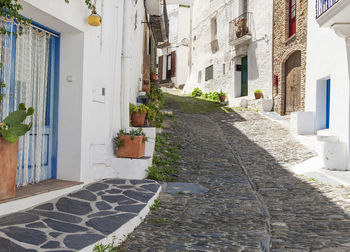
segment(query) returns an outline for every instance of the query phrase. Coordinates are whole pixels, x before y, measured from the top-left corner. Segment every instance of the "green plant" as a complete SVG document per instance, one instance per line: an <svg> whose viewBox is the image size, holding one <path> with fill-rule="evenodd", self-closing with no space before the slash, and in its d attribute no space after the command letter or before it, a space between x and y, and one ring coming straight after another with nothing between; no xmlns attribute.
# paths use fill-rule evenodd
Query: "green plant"
<svg viewBox="0 0 350 252"><path fill-rule="evenodd" d="M0 81L0 104L1 102L2 101L4 96L5 96L4 91L3 91L6 86L3 82Z"/></svg>
<svg viewBox="0 0 350 252"><path fill-rule="evenodd" d="M147 140L147 137L146 137L144 132L143 132L142 128L137 128L139 129L133 129L129 131L131 132L126 132L126 130L120 130L116 137L113 138L113 141L118 149L124 145L124 140L120 137L123 136L127 135L131 136L131 140L134 140L135 138L135 136L144 136L143 141L144 142L148 141Z"/></svg>
<svg viewBox="0 0 350 252"><path fill-rule="evenodd" d="M93 249L93 252L116 252L118 251L114 244L115 244L115 239L116 239L114 235L112 242L108 244L105 245L101 243L95 245Z"/></svg>
<svg viewBox="0 0 350 252"><path fill-rule="evenodd" d="M151 206L150 207L151 212L152 211L157 209L161 204L161 201L158 199L157 199L153 202L155 203Z"/></svg>
<svg viewBox="0 0 350 252"><path fill-rule="evenodd" d="M21 3L21 0L1 0L0 3L0 16L5 17L16 20L19 24L26 25L30 24L32 21L31 19L27 19L22 16L19 12L23 9L23 7ZM13 34L14 36L21 35L21 33L20 29L17 29L16 32L12 32L3 27L0 28L0 33L4 35L6 34L9 35ZM92 2L92 0L84 0L85 3L89 10L95 10L96 8ZM71 0L63 0L67 3Z"/></svg>
<svg viewBox="0 0 350 252"><path fill-rule="evenodd" d="M256 89L255 88L254 93L262 93L262 90L260 89Z"/></svg>
<svg viewBox="0 0 350 252"><path fill-rule="evenodd" d="M164 95L160 88L158 88L154 82L151 82L150 88L150 92L146 92L147 97L152 101L160 106L164 103Z"/></svg>
<svg viewBox="0 0 350 252"><path fill-rule="evenodd" d="M156 103L152 102L151 102L147 104L148 111L146 117L151 126L158 127L156 128L161 128L162 124L164 120L164 116L159 107Z"/></svg>
<svg viewBox="0 0 350 252"><path fill-rule="evenodd" d="M224 96L226 96L226 93L222 91L222 88L219 93L218 92L219 97Z"/></svg>
<svg viewBox="0 0 350 252"><path fill-rule="evenodd" d="M202 96L203 93L198 87L196 88L192 91L192 97L198 97Z"/></svg>
<svg viewBox="0 0 350 252"><path fill-rule="evenodd" d="M146 105L142 104L138 105L139 106L130 103L129 105L129 109L130 115L135 112L136 113L141 113L139 114L147 113L148 111L148 107Z"/></svg>
<svg viewBox="0 0 350 252"><path fill-rule="evenodd" d="M35 110L31 107L27 109L24 104L25 103L22 103L18 105L18 110L13 112L1 122L0 123L0 134L7 142L12 143L18 142L17 141L19 136L22 136L26 134L32 127L32 123L27 124L23 124L27 117L33 115L34 111Z"/></svg>
<svg viewBox="0 0 350 252"><path fill-rule="evenodd" d="M165 132L161 135L157 135L156 138L155 149L155 153L153 157L153 161L152 166L148 168L148 178L153 179L159 181L176 181L177 167L177 161L179 161L180 157L177 145L173 140L171 135Z"/></svg>

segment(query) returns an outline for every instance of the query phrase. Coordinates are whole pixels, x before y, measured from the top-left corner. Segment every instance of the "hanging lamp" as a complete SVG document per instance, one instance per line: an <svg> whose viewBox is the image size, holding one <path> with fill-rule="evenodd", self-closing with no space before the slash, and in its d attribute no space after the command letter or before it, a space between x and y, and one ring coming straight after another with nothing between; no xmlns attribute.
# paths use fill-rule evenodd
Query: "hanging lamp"
<svg viewBox="0 0 350 252"><path fill-rule="evenodd" d="M89 25L94 26L101 26L102 21L102 17L101 16L97 14L96 9L93 9L91 14L88 18L88 20L87 20Z"/></svg>

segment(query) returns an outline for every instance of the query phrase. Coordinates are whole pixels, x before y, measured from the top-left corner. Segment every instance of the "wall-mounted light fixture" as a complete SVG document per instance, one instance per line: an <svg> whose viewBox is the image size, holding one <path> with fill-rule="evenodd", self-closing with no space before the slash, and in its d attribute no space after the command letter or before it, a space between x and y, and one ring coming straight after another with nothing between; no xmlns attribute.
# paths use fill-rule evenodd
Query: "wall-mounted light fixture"
<svg viewBox="0 0 350 252"><path fill-rule="evenodd" d="M101 16L97 14L96 10L94 9L91 14L88 18L88 20L87 20L89 25L94 26L101 26L102 21L102 17Z"/></svg>

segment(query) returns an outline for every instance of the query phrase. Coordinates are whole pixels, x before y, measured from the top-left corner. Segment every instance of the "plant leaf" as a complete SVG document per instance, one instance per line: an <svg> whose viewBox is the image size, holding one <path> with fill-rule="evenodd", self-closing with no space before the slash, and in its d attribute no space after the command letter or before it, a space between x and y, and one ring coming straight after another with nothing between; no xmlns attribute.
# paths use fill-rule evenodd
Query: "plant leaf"
<svg viewBox="0 0 350 252"><path fill-rule="evenodd" d="M19 125L15 125L8 129L8 131L9 131L17 136L22 136L24 135L31 129L32 125L32 124L27 125L25 124L17 124Z"/></svg>
<svg viewBox="0 0 350 252"><path fill-rule="evenodd" d="M0 129L0 132L2 136L7 142L12 143L16 143L18 139L18 136L11 132L12 131L2 129L1 131Z"/></svg>
<svg viewBox="0 0 350 252"><path fill-rule="evenodd" d="M23 110L19 110L12 112L9 116L5 118L3 122L10 127L15 125L20 124L25 120L27 116L27 112Z"/></svg>

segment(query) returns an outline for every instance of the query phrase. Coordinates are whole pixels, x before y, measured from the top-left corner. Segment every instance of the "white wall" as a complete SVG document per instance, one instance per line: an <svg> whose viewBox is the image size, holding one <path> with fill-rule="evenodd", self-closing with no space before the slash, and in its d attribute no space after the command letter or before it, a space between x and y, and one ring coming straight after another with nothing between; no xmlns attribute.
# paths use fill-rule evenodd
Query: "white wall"
<svg viewBox="0 0 350 252"><path fill-rule="evenodd" d="M171 4L167 3L168 14L169 18L169 41L171 45L169 47L162 49L158 49L158 56L163 55L163 73L162 80L166 80L166 71L167 57L172 51L176 51L176 77L171 79L177 88L180 84L185 84L188 78L189 72L189 47L182 45L181 42L184 39L190 40L190 20L191 8L184 7L177 4Z"/></svg>
<svg viewBox="0 0 350 252"><path fill-rule="evenodd" d="M320 28L315 19L315 0L311 0L308 7L310 15L308 17L307 57L305 110L315 112L324 110L322 102L317 103L317 89L317 85L325 84L323 80L330 78L331 82L330 119L330 133L339 137L341 141L348 143L349 141L349 72L345 40L337 36L333 30L328 28ZM319 127L323 116L320 112L316 117Z"/></svg>
<svg viewBox="0 0 350 252"><path fill-rule="evenodd" d="M240 58L235 58L235 48L229 44L229 22L240 15L240 1L234 1L226 0L222 1L216 0L212 1L208 0L194 0L193 11L192 40L193 45L192 52L192 68L190 78L186 84L185 91L190 92L197 86L206 92L223 90L228 93L229 101L240 95L240 72L235 72L235 63L240 64ZM248 91L250 96L253 97L253 90L258 88L262 90L266 96L272 96L272 1L258 0L249 0L249 4L248 11L252 13L253 22L252 37L248 50ZM217 37L219 45L219 51L213 54L210 47L211 37L211 18L217 17L218 30ZM213 64L214 66L214 79L206 82L204 78L205 74L205 68ZM198 71L202 71L202 82L198 84ZM223 74L223 63L226 67L225 75Z"/></svg>
<svg viewBox="0 0 350 252"><path fill-rule="evenodd" d="M115 1L97 0L97 10L103 19L102 27L92 27L87 24L86 20L90 13L83 1L72 1L68 5L62 0L51 0L49 4L46 0L25 0L23 15L61 33L61 45L60 68L58 146L58 165L57 170L59 179L89 182L95 180L95 174L110 168L110 158L113 154L112 138L120 128L127 127L129 123L128 106L129 101L135 103L137 94L141 87L142 43L144 9L142 1ZM103 87L107 93L104 98L93 93L100 93ZM69 74L74 78L72 84L66 81ZM123 28L125 24L125 35L123 41ZM126 42L123 53L123 42Z"/></svg>

